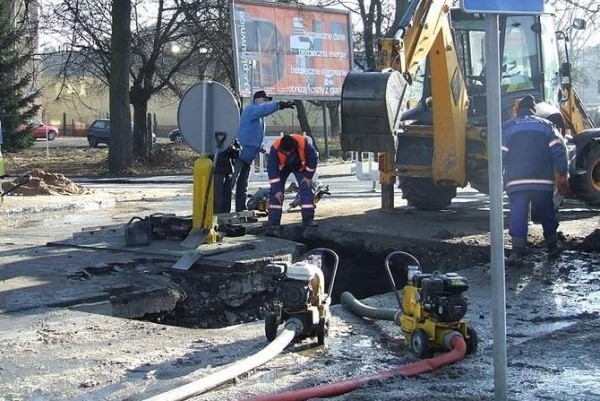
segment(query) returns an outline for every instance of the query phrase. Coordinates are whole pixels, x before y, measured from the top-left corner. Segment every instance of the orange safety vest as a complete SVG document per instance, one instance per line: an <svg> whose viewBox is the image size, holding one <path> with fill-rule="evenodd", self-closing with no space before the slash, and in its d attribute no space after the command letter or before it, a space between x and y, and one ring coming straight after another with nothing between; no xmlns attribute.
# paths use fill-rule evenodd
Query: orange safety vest
<svg viewBox="0 0 600 401"><path fill-rule="evenodd" d="M304 171L306 167L306 153L305 148L307 139L303 135L295 134L291 134L291 136L297 143L297 148L299 155L301 163L301 167L299 171ZM284 151L279 151L281 141L281 137L274 142L273 146L277 149L277 153L279 161L279 166L281 170L284 167L286 162L287 156Z"/></svg>

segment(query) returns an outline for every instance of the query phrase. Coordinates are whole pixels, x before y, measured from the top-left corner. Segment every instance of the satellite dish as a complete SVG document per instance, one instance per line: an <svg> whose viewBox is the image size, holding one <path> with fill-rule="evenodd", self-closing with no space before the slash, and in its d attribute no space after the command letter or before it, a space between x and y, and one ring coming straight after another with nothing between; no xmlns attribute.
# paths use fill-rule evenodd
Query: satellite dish
<svg viewBox="0 0 600 401"><path fill-rule="evenodd" d="M235 140L240 117L238 104L233 94L222 84L212 81L202 81L188 89L179 103L177 120L180 132L185 142L195 151L202 154L213 154L217 148L216 132L225 133L225 139L219 149L224 150Z"/></svg>

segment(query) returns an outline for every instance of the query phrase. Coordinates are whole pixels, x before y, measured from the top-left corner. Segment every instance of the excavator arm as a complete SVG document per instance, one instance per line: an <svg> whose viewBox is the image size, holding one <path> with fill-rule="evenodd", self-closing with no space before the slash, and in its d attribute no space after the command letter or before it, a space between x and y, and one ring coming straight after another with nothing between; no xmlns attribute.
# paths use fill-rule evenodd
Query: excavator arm
<svg viewBox="0 0 600 401"><path fill-rule="evenodd" d="M450 2L446 0L412 0L394 38L381 38L378 43L378 72L351 72L345 79L342 91L342 148L346 151L380 152L380 181L384 184L390 184L390 177L395 175L406 178L432 179L433 187L442 186L456 187L466 185L466 161L465 136L468 101L465 83L460 70L449 22ZM409 88L418 69L429 59L429 76L431 88L431 101L427 103L433 110L433 124L413 125L414 121L404 121L402 115L406 110Z"/></svg>
<svg viewBox="0 0 600 401"><path fill-rule="evenodd" d="M591 117L581 99L573 87L569 85L564 85L562 90L564 101L562 101L560 106L562 115L565 121L566 128L571 131L571 134L576 134L582 132L587 129L595 128L595 125Z"/></svg>

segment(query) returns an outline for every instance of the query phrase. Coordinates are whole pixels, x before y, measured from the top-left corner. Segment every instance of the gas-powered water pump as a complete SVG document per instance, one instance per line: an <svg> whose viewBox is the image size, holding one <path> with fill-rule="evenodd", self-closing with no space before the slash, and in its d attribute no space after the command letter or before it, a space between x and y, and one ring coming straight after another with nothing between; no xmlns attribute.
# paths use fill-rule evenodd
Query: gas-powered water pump
<svg viewBox="0 0 600 401"><path fill-rule="evenodd" d="M447 349L448 345L444 341L448 333L455 331L459 332L465 340L467 347L467 354L475 352L477 348L477 335L475 330L466 323L463 319L467 311L468 304L464 294L468 288L468 282L465 278L455 273L423 273L419 262L414 256L402 251L396 251L389 254L385 260L385 269L400 307L400 311L397 315L396 322L408 338L410 349L417 356L423 358L429 357L436 351ZM404 270L401 274L406 281L403 290L403 295L401 299L390 268L390 261L399 255L403 255L412 261L409 265L403 265Z"/></svg>
<svg viewBox="0 0 600 401"><path fill-rule="evenodd" d="M267 315L265 322L265 333L268 340L273 341L277 335L277 327L281 324L294 319L301 329L296 337L298 340L316 336L319 345L323 345L328 332L330 313L331 295L339 261L339 257L334 251L327 248L317 248L308 252L305 259L296 263L274 262L266 266L264 271L277 279L276 290L277 296L282 304L279 314L273 312ZM325 276L322 269L326 254L332 254L334 260L330 278L328 291L326 292Z"/></svg>

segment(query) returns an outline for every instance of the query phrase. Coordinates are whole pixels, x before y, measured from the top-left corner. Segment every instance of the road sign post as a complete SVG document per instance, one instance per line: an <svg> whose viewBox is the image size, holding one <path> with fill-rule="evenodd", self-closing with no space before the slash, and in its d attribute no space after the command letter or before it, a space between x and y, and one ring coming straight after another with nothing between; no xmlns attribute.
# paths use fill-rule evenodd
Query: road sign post
<svg viewBox="0 0 600 401"><path fill-rule="evenodd" d="M503 192L502 181L501 122L501 95L500 86L501 82L500 61L499 14L538 14L543 12L545 0L461 0L460 5L465 12L486 14L486 47L488 56L486 62L486 77L488 141L488 164L489 174L490 208L491 261L493 338L494 372L494 393L496 401L507 401L507 367L506 334L505 275L504 252Z"/></svg>

